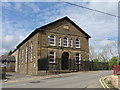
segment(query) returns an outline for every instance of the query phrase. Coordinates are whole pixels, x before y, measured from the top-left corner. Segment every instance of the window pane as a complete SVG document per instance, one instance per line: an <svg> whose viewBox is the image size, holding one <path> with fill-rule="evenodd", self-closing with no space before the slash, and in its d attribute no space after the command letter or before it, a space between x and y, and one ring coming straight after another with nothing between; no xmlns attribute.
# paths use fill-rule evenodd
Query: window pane
<svg viewBox="0 0 120 90"><path fill-rule="evenodd" d="M55 52L51 51L49 54L49 61L50 63L54 63L55 61Z"/></svg>
<svg viewBox="0 0 120 90"><path fill-rule="evenodd" d="M79 42L76 42L76 44L79 44Z"/></svg>
<svg viewBox="0 0 120 90"><path fill-rule="evenodd" d="M66 36L64 39L64 46L67 46L68 44L68 38Z"/></svg>
<svg viewBox="0 0 120 90"><path fill-rule="evenodd" d="M50 52L50 54L54 54L54 52Z"/></svg>
<svg viewBox="0 0 120 90"><path fill-rule="evenodd" d="M76 47L80 47L80 40L78 39L76 39Z"/></svg>
<svg viewBox="0 0 120 90"><path fill-rule="evenodd" d="M61 38L59 38L59 47L61 44Z"/></svg>
<svg viewBox="0 0 120 90"><path fill-rule="evenodd" d="M54 44L55 41L54 36L50 36L50 40L49 38L50 42L50 44Z"/></svg>
<svg viewBox="0 0 120 90"><path fill-rule="evenodd" d="M54 59L50 59L50 62L54 62Z"/></svg>
<svg viewBox="0 0 120 90"><path fill-rule="evenodd" d="M54 39L50 39L50 41L54 41Z"/></svg>

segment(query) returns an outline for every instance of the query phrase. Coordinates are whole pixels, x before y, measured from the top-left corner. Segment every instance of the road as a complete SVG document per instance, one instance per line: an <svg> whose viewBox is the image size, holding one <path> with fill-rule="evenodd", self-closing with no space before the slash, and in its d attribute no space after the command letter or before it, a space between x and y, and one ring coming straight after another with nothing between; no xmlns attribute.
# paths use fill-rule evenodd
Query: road
<svg viewBox="0 0 120 90"><path fill-rule="evenodd" d="M72 76L57 78L41 79L40 80L38 79L26 81L19 82L9 83L3 83L3 88L102 88L102 87L99 81L100 78L105 76L113 74L112 73L112 71L91 71L89 72L83 72L79 74Z"/></svg>

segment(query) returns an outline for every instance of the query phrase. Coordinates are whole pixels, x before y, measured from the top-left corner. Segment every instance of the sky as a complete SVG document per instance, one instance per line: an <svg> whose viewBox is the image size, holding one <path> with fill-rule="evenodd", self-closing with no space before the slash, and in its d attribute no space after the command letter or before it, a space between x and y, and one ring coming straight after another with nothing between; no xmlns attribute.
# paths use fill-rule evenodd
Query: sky
<svg viewBox="0 0 120 90"><path fill-rule="evenodd" d="M59 19L64 17L67 16L80 27L91 36L90 42L90 46L92 46L97 50L95 51L99 51L107 45L117 41L118 37L118 18L92 11L86 9L71 5L68 4L63 2L57 2L54 0L53 2L47 1L49 2L30 0L32 2L25 2L23 1L19 2L13 1L15 2L10 2L10 0L5 0L4 2L0 3L1 10L0 11L2 12L0 15L3 18L0 18L1 22L0 23L0 32L1 30L0 37L0 43L2 43L2 45L0 48L0 55L1 55L9 51L10 50L14 50L18 44L22 41L32 32L37 28L42 26ZM94 2L91 0L80 0L80 2L71 2L82 6L83 6L87 7L101 11L112 14L118 16L118 2L111 2L111 0L110 1L100 2L100 0L95 0L98 2ZM66 0L62 0L64 1Z"/></svg>

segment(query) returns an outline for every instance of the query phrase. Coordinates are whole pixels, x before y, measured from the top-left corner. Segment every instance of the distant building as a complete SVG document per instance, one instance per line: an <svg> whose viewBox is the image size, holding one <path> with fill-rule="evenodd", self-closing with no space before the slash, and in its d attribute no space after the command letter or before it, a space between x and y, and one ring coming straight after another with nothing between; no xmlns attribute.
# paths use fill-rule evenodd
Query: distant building
<svg viewBox="0 0 120 90"><path fill-rule="evenodd" d="M6 55L2 55L0 58L0 67L6 67L6 71L12 71L10 72L15 71L15 57L13 56Z"/></svg>
<svg viewBox="0 0 120 90"><path fill-rule="evenodd" d="M37 75L39 71L44 71L49 70L47 71L58 70L69 70L76 71L81 69L81 60L86 61L90 60L89 59L89 40L90 36L79 27L72 21L67 17L65 17L63 18L51 23L36 29L24 40L19 44L15 50L14 50L12 55L14 55L16 59L16 72L22 73L24 74Z"/></svg>

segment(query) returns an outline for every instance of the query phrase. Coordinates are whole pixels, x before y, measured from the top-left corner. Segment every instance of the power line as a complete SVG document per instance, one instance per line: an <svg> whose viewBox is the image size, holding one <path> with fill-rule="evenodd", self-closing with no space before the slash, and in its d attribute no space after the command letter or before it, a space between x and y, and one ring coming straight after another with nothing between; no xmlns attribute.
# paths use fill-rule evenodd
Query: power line
<svg viewBox="0 0 120 90"><path fill-rule="evenodd" d="M86 9L97 12L111 16L120 18L120 16L118 16L108 13L101 11L93 9L79 5L73 3L67 2L62 1L62 2L72 5L80 7Z"/></svg>

